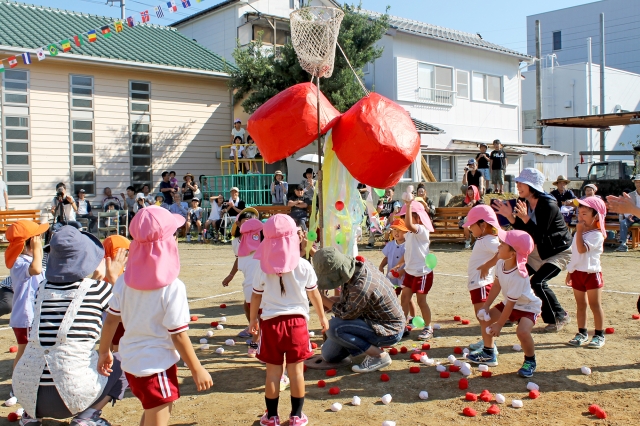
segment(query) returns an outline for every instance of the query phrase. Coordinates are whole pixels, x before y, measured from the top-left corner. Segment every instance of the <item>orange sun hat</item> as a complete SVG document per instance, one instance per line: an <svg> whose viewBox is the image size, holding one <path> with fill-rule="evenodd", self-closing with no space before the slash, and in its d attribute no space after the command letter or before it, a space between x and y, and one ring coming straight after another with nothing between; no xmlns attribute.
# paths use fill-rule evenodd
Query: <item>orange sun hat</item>
<svg viewBox="0 0 640 426"><path fill-rule="evenodd" d="M34 236L41 235L49 229L49 223L40 224L27 220L20 220L9 226L6 232L6 237L9 242L9 246L5 252L5 264L7 268L11 269L19 256L23 252L25 241Z"/></svg>
<svg viewBox="0 0 640 426"><path fill-rule="evenodd" d="M105 258L110 257L108 258L114 259L117 253L118 249L122 249L129 250L130 245L131 241L125 237L120 235L111 235L104 240L103 243L105 255L104 256ZM119 277L124 271L124 269L119 272ZM109 282L108 281L105 277L105 281Z"/></svg>
<svg viewBox="0 0 640 426"><path fill-rule="evenodd" d="M390 227L391 229L395 229L404 232L408 232L408 229L403 219L394 219Z"/></svg>

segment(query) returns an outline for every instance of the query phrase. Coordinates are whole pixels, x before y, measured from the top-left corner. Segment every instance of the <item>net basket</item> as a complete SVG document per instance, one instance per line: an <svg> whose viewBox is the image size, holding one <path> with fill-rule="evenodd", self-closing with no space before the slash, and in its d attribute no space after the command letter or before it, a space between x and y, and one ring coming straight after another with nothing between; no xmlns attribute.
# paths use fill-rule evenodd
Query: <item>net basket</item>
<svg viewBox="0 0 640 426"><path fill-rule="evenodd" d="M341 22L345 13L340 9L324 7L305 7L294 11L290 15L290 21L292 44L299 60L301 67L312 75L318 78L331 76L334 68L335 49Z"/></svg>

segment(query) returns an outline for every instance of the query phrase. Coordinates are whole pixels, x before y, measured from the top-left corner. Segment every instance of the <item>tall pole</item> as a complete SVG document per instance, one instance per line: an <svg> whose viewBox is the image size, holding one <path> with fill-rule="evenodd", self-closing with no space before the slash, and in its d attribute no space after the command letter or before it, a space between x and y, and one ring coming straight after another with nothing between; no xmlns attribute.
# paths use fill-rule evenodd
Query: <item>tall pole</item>
<svg viewBox="0 0 640 426"><path fill-rule="evenodd" d="M588 111L587 115L593 115L593 107L592 84L592 48L591 37L587 38L588 60L588 70L587 68L588 76ZM593 129L588 129L589 146L589 150L591 151L589 158L589 164L593 164Z"/></svg>
<svg viewBox="0 0 640 426"><path fill-rule="evenodd" d="M317 141L318 145L318 177L317 181L318 201L319 206L318 213L318 227L322 232L323 228L323 210L322 187L322 153L321 133L320 110L320 77L316 77L317 81L317 133L318 137ZM321 231L320 243L320 248L324 247L324 243Z"/></svg>
<svg viewBox="0 0 640 426"><path fill-rule="evenodd" d="M125 0L120 0L121 6L121 19L124 20L126 19L126 15Z"/></svg>
<svg viewBox="0 0 640 426"><path fill-rule="evenodd" d="M600 54L600 114L606 114L605 103L605 34L604 13L600 13L600 41L601 45ZM604 129L600 129L600 160L603 161L605 160L605 133Z"/></svg>
<svg viewBox="0 0 640 426"><path fill-rule="evenodd" d="M540 124L540 120L542 119L542 111L541 88L542 77L541 56L541 35L540 20L535 20L535 33L536 55L536 121L537 119L536 128L536 144L543 145L543 130Z"/></svg>

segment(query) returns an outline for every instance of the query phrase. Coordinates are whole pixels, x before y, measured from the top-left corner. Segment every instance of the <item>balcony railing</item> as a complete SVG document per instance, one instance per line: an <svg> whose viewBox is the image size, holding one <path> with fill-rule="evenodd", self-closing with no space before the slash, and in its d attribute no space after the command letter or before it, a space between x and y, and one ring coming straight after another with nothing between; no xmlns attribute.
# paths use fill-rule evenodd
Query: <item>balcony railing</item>
<svg viewBox="0 0 640 426"><path fill-rule="evenodd" d="M442 105L449 106L454 106L455 94L456 92L448 90L437 89L429 88L418 88L416 93L418 102L423 103Z"/></svg>

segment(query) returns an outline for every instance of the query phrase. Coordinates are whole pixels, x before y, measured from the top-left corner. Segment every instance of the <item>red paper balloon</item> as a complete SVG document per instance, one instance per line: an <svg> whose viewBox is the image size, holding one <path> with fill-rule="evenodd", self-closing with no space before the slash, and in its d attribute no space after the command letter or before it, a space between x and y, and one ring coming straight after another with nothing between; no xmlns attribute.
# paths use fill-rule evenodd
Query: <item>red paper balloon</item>
<svg viewBox="0 0 640 426"><path fill-rule="evenodd" d="M7 420L10 422L16 422L19 418L20 417L16 412L12 412L7 415Z"/></svg>
<svg viewBox="0 0 640 426"><path fill-rule="evenodd" d="M460 371L460 367L459 367L455 365L450 365L449 367L449 371L452 372L458 372Z"/></svg>
<svg viewBox="0 0 640 426"><path fill-rule="evenodd" d="M12 353L16 353L18 351L18 347L16 346L12 346L9 348L9 352Z"/></svg>
<svg viewBox="0 0 640 426"><path fill-rule="evenodd" d="M430 348L430 344L426 343L423 343L422 345L422 349L425 350L429 350Z"/></svg>
<svg viewBox="0 0 640 426"><path fill-rule="evenodd" d="M221 303L219 307L222 309L225 309L226 308L226 304L223 303L222 305Z"/></svg>
<svg viewBox="0 0 640 426"><path fill-rule="evenodd" d="M406 170L412 165L420 150L420 137L407 111L396 103L376 93L372 93L367 97L363 98L341 116L328 125L326 129L333 128L333 148L338 158L356 180L364 184L377 188L387 188L397 184Z"/></svg>
<svg viewBox="0 0 640 426"><path fill-rule="evenodd" d="M639 320L640 318L640 314L633 314L632 317L632 319L637 320Z"/></svg>
<svg viewBox="0 0 640 426"><path fill-rule="evenodd" d="M411 360L416 362L420 362L420 359L422 355L418 353L412 353L410 357Z"/></svg>
<svg viewBox="0 0 640 426"><path fill-rule="evenodd" d="M392 269L391 274L394 278L398 278L400 275L396 270L393 270Z"/></svg>
<svg viewBox="0 0 640 426"><path fill-rule="evenodd" d="M464 320L461 320L461 324L466 325L470 324L470 320L466 319L462 319Z"/></svg>
<svg viewBox="0 0 640 426"><path fill-rule="evenodd" d="M311 348L313 349L317 349L318 345L317 347L317 343L313 342L311 342Z"/></svg>
<svg viewBox="0 0 640 426"><path fill-rule="evenodd" d="M317 139L318 126L317 121L317 87L311 83L301 83L288 88L275 96L265 103L253 113L248 121L248 132L254 140L264 159L269 164L283 159L298 151ZM332 120L341 115L321 92L320 94L320 127L324 127Z"/></svg>
<svg viewBox="0 0 640 426"><path fill-rule="evenodd" d="M460 347L455 347L454 349L454 353L457 354L462 354L463 352L462 348Z"/></svg>
<svg viewBox="0 0 640 426"><path fill-rule="evenodd" d="M531 390L529 393L529 398L532 399L536 399L540 396L540 392L537 390Z"/></svg>
<svg viewBox="0 0 640 426"><path fill-rule="evenodd" d="M459 316L454 316L454 321L460 321L461 319L461 317Z"/></svg>
<svg viewBox="0 0 640 426"><path fill-rule="evenodd" d="M595 415L598 419L605 419L607 418L607 414L606 413L603 409L599 408L600 409L596 410Z"/></svg>
<svg viewBox="0 0 640 426"><path fill-rule="evenodd" d="M340 201L336 201L335 206L336 210L341 211L344 209L344 202Z"/></svg>
<svg viewBox="0 0 640 426"><path fill-rule="evenodd" d="M404 346L402 348L401 346L400 352L403 353L407 353L408 349Z"/></svg>
<svg viewBox="0 0 640 426"><path fill-rule="evenodd" d="M609 327L605 329L605 333L608 334L613 334L615 333L615 329L613 327Z"/></svg>
<svg viewBox="0 0 640 426"><path fill-rule="evenodd" d="M481 374L483 378L490 378L492 376L492 372L490 371L483 371Z"/></svg>
<svg viewBox="0 0 640 426"><path fill-rule="evenodd" d="M602 409L598 406L599 405L593 404L589 406L589 409L588 409L591 414L595 414L595 413L598 409Z"/></svg>
<svg viewBox="0 0 640 426"><path fill-rule="evenodd" d="M216 327L220 324L217 321L213 321L210 323L211 327Z"/></svg>
<svg viewBox="0 0 640 426"><path fill-rule="evenodd" d="M485 394L484 393L480 395L480 399L485 402L489 402L493 399L493 395L489 393Z"/></svg>
<svg viewBox="0 0 640 426"><path fill-rule="evenodd" d="M198 317L194 315L190 317L191 322L196 322L198 319Z"/></svg>

